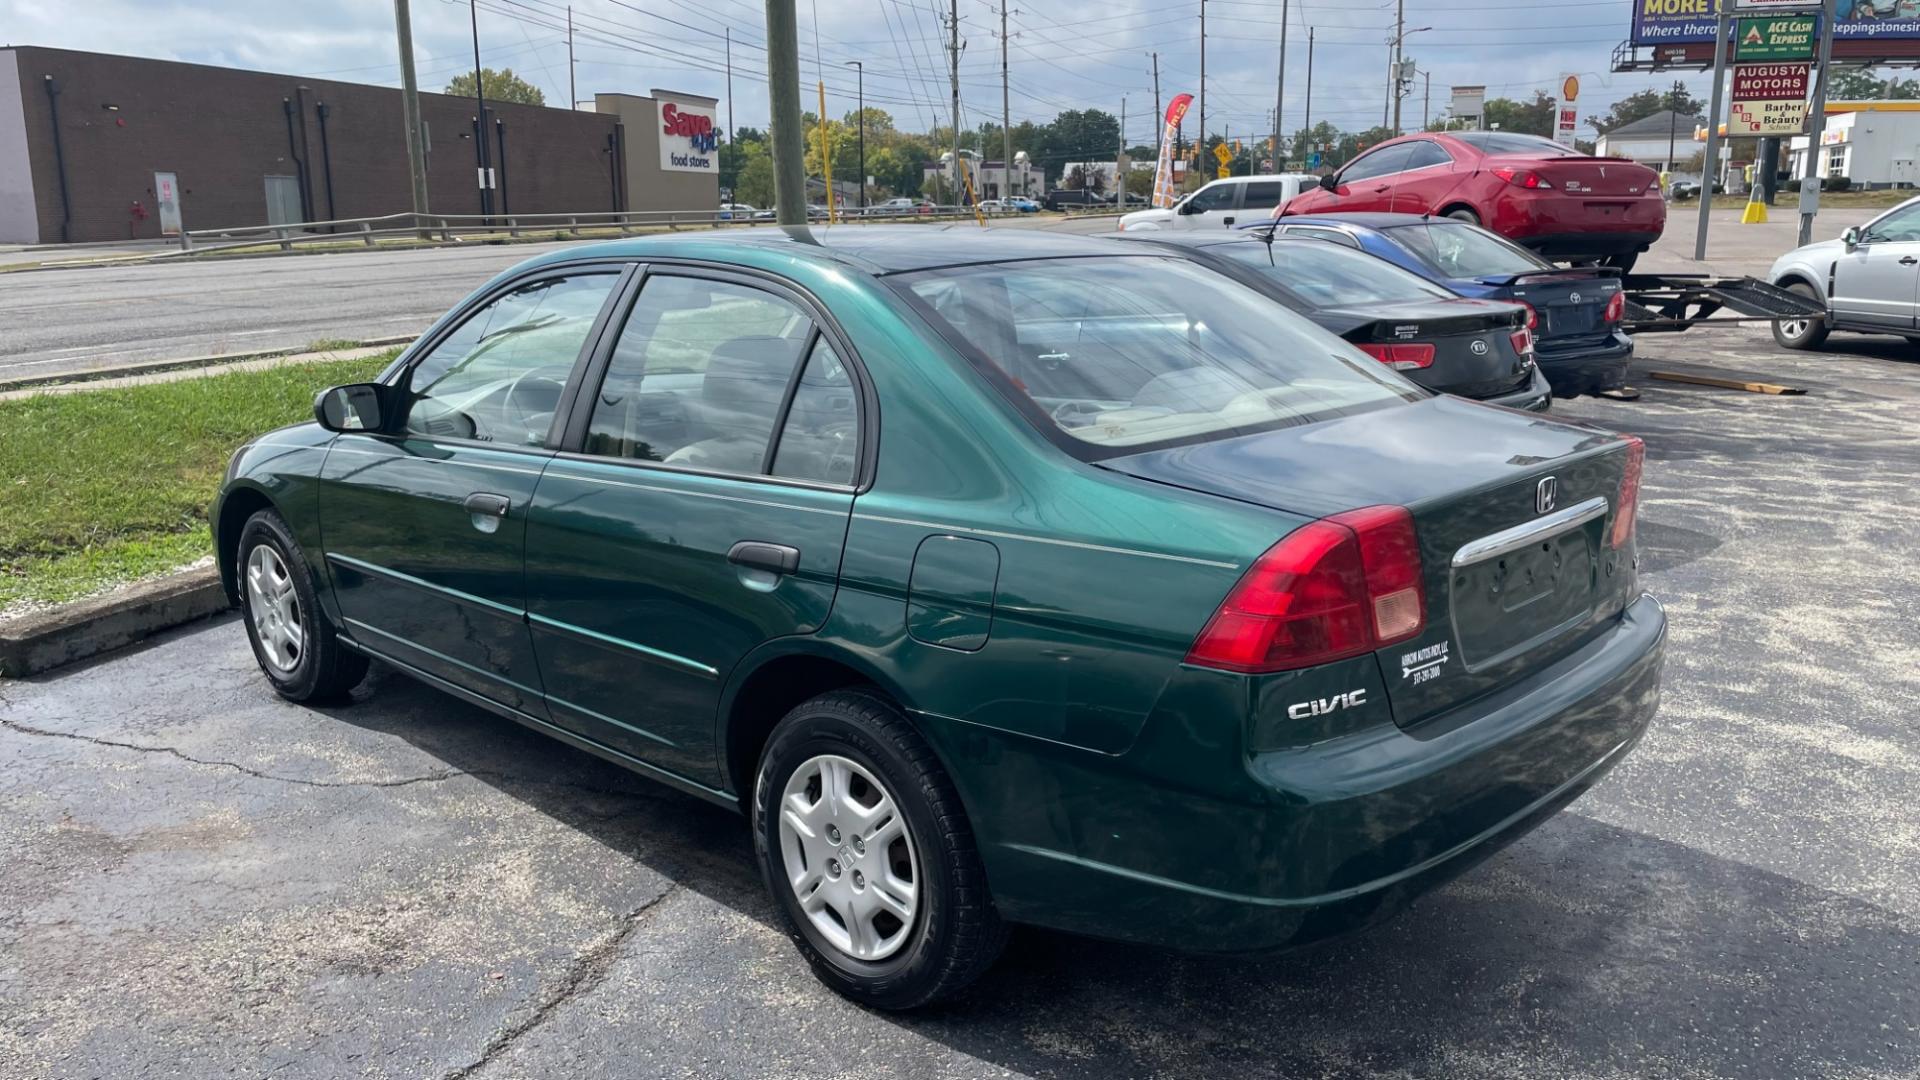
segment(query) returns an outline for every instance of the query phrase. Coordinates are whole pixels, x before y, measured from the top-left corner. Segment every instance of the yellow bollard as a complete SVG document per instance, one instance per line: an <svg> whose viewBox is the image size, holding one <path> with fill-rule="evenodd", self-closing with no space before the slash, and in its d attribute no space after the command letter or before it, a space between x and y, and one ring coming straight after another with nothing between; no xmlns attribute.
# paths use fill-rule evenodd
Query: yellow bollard
<svg viewBox="0 0 1920 1080"><path fill-rule="evenodd" d="M1768 221L1767 208L1765 203L1761 201L1758 189L1754 189L1750 196L1750 200L1743 212L1741 224L1765 223Z"/></svg>

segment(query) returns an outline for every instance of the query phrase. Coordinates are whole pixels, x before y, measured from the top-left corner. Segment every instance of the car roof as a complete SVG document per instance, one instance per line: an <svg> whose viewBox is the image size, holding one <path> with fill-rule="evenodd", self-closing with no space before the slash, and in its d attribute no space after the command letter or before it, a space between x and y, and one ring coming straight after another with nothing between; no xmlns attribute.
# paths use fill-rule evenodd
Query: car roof
<svg viewBox="0 0 1920 1080"><path fill-rule="evenodd" d="M568 248L532 259L528 265L556 264L589 259L622 258L672 258L725 259L729 252L766 254L777 250L784 255L841 264L876 276L941 267L1059 258L1073 258L1138 254L1115 246L1109 238L1051 233L1036 229L1001 228L989 229L971 223L819 226L774 226L735 231L639 237Z"/></svg>
<svg viewBox="0 0 1920 1080"><path fill-rule="evenodd" d="M1217 232L1176 232L1154 231L1119 233L1113 238L1129 242L1148 243L1179 247L1206 248L1238 243L1266 243L1267 239L1254 230L1245 232L1221 230ZM1308 238L1278 234L1273 240L1288 243L1300 243L1313 242Z"/></svg>
<svg viewBox="0 0 1920 1080"><path fill-rule="evenodd" d="M1318 223L1331 223L1346 224L1379 230L1423 224L1462 225L1467 223L1448 217L1438 217L1401 213L1371 212L1327 213L1299 214L1276 220L1276 224L1289 225L1310 225Z"/></svg>

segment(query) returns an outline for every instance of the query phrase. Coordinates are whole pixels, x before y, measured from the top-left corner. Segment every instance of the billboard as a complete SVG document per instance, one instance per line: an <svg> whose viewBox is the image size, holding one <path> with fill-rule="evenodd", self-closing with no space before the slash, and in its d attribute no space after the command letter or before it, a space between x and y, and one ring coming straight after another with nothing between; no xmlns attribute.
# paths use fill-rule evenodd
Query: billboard
<svg viewBox="0 0 1920 1080"><path fill-rule="evenodd" d="M705 172L718 172L717 150L720 133L713 108L672 101L660 101L658 105L660 118L660 166L663 170Z"/></svg>
<svg viewBox="0 0 1920 1080"><path fill-rule="evenodd" d="M1716 23L1714 0L1634 0L1635 12L1630 38L1631 44L1652 46L1712 42ZM1920 0L1841 0L1841 15L1835 41L1886 39L1920 39Z"/></svg>

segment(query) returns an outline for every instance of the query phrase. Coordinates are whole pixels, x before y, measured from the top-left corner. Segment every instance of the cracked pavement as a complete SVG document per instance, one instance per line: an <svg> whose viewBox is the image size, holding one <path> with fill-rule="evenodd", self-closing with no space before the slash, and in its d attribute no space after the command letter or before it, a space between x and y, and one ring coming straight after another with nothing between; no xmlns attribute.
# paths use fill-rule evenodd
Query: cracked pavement
<svg viewBox="0 0 1920 1080"><path fill-rule="evenodd" d="M740 820L379 669L348 706L314 710L279 702L260 678L233 617L187 628L113 657L24 682L0 682L0 1077L888 1077L1383 1076L1387 1077L1920 1077L1920 590L1913 564L1920 507L1920 352L1892 339L1838 338L1827 355L1786 355L1755 331L1642 338L1640 368L1718 367L1808 386L1806 398L1778 398L1636 379L1642 402L1564 402L1564 414L1643 434L1650 446L1642 524L1645 584L1668 603L1673 629L1663 711L1643 744L1608 780L1536 832L1376 931L1290 957L1199 959L1024 930L975 993L905 1018L862 1011L819 987L776 923Z"/></svg>

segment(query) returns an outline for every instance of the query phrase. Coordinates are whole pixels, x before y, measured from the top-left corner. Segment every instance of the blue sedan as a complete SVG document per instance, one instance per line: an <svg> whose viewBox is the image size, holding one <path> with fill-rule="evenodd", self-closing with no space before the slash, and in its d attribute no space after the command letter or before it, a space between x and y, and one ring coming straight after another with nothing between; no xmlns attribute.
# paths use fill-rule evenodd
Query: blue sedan
<svg viewBox="0 0 1920 1080"><path fill-rule="evenodd" d="M1625 387L1625 371L1633 350L1632 339L1621 330L1626 304L1617 269L1598 267L1559 267L1482 228L1452 218L1386 213L1333 213L1261 222L1246 228L1276 230L1283 234L1327 240L1365 251L1399 265L1466 297L1510 301L1527 305L1535 335L1537 362L1560 398L1587 393L1624 398L1638 395Z"/></svg>

